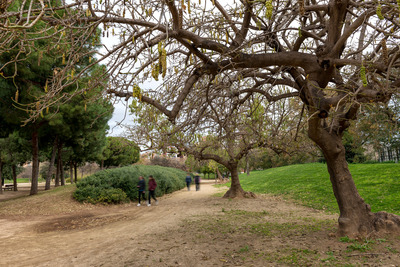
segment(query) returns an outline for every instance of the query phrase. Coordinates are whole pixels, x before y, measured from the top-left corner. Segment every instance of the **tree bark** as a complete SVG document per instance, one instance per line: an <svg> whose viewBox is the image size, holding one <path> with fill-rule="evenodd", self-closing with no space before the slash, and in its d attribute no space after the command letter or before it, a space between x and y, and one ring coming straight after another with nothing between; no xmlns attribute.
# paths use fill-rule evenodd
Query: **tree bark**
<svg viewBox="0 0 400 267"><path fill-rule="evenodd" d="M77 163L74 163L74 172L75 184L77 181Z"/></svg>
<svg viewBox="0 0 400 267"><path fill-rule="evenodd" d="M242 189L240 182L238 172L238 168L237 164L231 164L230 167L226 166L229 170L231 173L231 185L229 190L225 193L224 198L245 198L243 197L250 198L255 198L255 194L251 192L247 192Z"/></svg>
<svg viewBox="0 0 400 267"><path fill-rule="evenodd" d="M250 166L249 159L250 158L246 157L246 172L248 177L250 174Z"/></svg>
<svg viewBox="0 0 400 267"><path fill-rule="evenodd" d="M17 178L16 169L16 165L14 164L12 164L12 169L13 183L14 191L18 191L17 184Z"/></svg>
<svg viewBox="0 0 400 267"><path fill-rule="evenodd" d="M335 197L340 211L338 232L339 236L365 236L377 232L387 232L400 231L400 217L395 215L384 212L372 213L370 207L359 194L356 187L345 158L345 149L342 142L342 136L334 131L330 132L311 119L309 123L309 136L321 149L327 162L327 166Z"/></svg>
<svg viewBox="0 0 400 267"><path fill-rule="evenodd" d="M59 158L57 155L57 164L56 168L55 183L55 187L61 186L60 185L60 167Z"/></svg>
<svg viewBox="0 0 400 267"><path fill-rule="evenodd" d="M65 180L63 167L62 154L62 149L63 145L60 141L58 148L58 162L60 166L60 178L61 186L64 186L65 184Z"/></svg>
<svg viewBox="0 0 400 267"><path fill-rule="evenodd" d="M73 164L71 160L70 162L70 168L69 166L70 174L70 183L73 184L74 183L73 168Z"/></svg>
<svg viewBox="0 0 400 267"><path fill-rule="evenodd" d="M49 190L51 186L51 182L52 178L54 165L56 156L57 149L58 143L58 136L56 136L56 137L53 144L52 153L49 165L49 169L48 170L46 179L45 190Z"/></svg>
<svg viewBox="0 0 400 267"><path fill-rule="evenodd" d="M3 164L4 164L0 159L0 194L3 194L2 186L4 185L3 174L2 176Z"/></svg>
<svg viewBox="0 0 400 267"><path fill-rule="evenodd" d="M35 125L32 134L32 173L31 186L30 195L34 195L38 193L38 187L39 167L39 155L38 134L38 130L36 126Z"/></svg>

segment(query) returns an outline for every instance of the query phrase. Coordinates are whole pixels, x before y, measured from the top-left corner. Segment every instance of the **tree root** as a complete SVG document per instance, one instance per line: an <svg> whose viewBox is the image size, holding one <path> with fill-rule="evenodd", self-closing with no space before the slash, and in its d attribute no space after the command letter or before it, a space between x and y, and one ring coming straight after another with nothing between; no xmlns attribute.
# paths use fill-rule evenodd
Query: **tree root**
<svg viewBox="0 0 400 267"><path fill-rule="evenodd" d="M391 233L400 233L400 216L382 211L383 212L379 212L375 213L372 221L375 231L379 233L386 233L384 234Z"/></svg>
<svg viewBox="0 0 400 267"><path fill-rule="evenodd" d="M255 193L251 192L247 192L242 190L238 191L229 190L224 194L223 198L239 198L237 199L245 198L256 198L256 197Z"/></svg>

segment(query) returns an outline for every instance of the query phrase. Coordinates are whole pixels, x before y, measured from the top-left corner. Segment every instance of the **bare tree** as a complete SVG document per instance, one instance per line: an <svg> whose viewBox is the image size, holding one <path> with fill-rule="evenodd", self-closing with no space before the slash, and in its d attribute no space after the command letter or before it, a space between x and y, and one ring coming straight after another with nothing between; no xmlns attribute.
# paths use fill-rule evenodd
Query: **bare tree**
<svg viewBox="0 0 400 267"><path fill-rule="evenodd" d="M226 82L218 85L212 84L204 91L202 87L195 94L191 94L181 109L179 115L173 123L169 121L156 109L152 105L140 106L132 105L132 112L136 115L135 126L128 127L130 137L143 148L151 150L159 150L165 153L174 151L178 154L192 155L199 160L213 160L227 168L231 174L231 186L224 196L229 198L240 197L255 197L253 193L244 191L241 187L238 174L240 160L247 156L252 149L263 147L271 149L277 153L287 153L290 147L291 141L295 139L297 127L297 119L301 111L289 106L295 102L283 98L281 101L268 103L263 96L257 96L250 94L239 101L238 96L233 95L230 83ZM214 95L219 95L219 97L208 98L207 94Z"/></svg>
<svg viewBox="0 0 400 267"><path fill-rule="evenodd" d="M386 102L399 88L399 5L393 0L375 2L367 1L330 0L320 1L311 0L287 1L237 1L221 2L217 0L192 2L188 0L145 1L123 0L99 1L79 1L71 4L65 15L59 16L55 11L66 6L52 3L38 4L35 10L27 5L18 12L6 12L0 15L0 27L9 33L18 28L21 39L25 38L25 28L38 18L51 29L54 36L69 36L59 39L70 45L65 46L67 59L66 68L55 73L49 93L41 99L32 113L34 119L46 106L58 101L67 101L70 95L62 94L62 88L75 82L71 73L81 54L83 39L98 26L102 26L104 37L118 37L115 45L107 48L97 57L97 61L109 59L107 74L112 77L109 92L119 97L136 97L141 101L155 107L172 122L178 121L181 109L186 105L195 107L199 102L193 100L196 93L202 90L206 92L209 84L229 81L236 84L232 93L239 101L253 94L263 95L271 103L289 95L304 104L308 115L308 135L322 150L327 162L334 193L340 209L339 228L341 235L364 234L382 230L394 231L399 229L400 221L397 217L383 212L373 213L358 193L346 163L342 136L352 120L357 119L357 114L363 103ZM162 76L161 85L147 90L143 84ZM217 100L220 96L216 89L208 98ZM74 77L85 75L84 69ZM100 76L92 85L102 81ZM82 94L84 90L79 90L74 94Z"/></svg>

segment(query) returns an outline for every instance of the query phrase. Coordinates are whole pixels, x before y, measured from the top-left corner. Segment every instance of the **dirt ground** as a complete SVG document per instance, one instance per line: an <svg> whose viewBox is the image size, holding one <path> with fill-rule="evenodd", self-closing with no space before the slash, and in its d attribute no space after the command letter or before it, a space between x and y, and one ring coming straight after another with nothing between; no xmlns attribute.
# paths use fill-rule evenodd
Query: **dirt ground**
<svg viewBox="0 0 400 267"><path fill-rule="evenodd" d="M400 266L400 245L399 238L395 236L355 240L340 238L335 235L337 215L314 210L274 196L258 195L256 199L223 199L220 194L227 189L214 187L212 182L204 181L199 191L185 189L160 198L159 205L137 207L135 203L112 206L81 204L72 200L71 195L73 188L57 189L67 191L61 196L51 192L41 193L37 196L23 197L28 192L5 192L0 197L0 266L184 266L358 266ZM18 197L12 200L5 200L11 197Z"/></svg>

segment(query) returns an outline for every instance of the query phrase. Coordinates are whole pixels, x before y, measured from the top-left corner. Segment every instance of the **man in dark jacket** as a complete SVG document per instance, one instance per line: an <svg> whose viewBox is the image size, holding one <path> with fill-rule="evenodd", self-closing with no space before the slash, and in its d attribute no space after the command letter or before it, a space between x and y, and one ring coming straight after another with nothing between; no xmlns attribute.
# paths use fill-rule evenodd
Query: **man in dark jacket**
<svg viewBox="0 0 400 267"><path fill-rule="evenodd" d="M194 179L196 187L196 191L199 191L200 189L200 174L198 173L196 173Z"/></svg>
<svg viewBox="0 0 400 267"><path fill-rule="evenodd" d="M139 181L137 186L139 195L138 196L138 202L139 202L137 206L141 206L141 197L144 201L145 199L145 182L142 176L139 176Z"/></svg>
<svg viewBox="0 0 400 267"><path fill-rule="evenodd" d="M187 185L188 192L189 190L190 192L190 185L192 181L192 179L189 173L188 172L185 180Z"/></svg>

